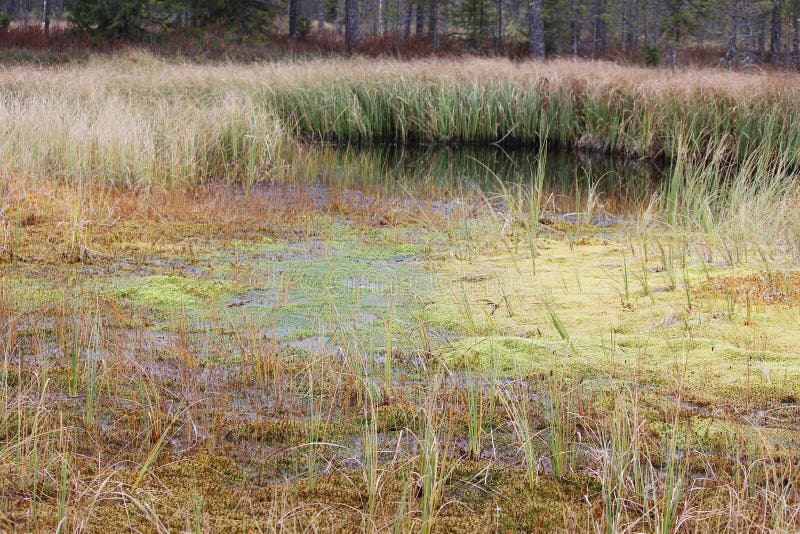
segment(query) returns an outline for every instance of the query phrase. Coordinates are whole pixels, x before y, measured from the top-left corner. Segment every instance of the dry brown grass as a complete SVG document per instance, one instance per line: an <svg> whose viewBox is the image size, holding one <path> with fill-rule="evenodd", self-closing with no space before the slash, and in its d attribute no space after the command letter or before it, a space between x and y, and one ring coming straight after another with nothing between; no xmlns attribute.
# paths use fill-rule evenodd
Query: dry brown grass
<svg viewBox="0 0 800 534"><path fill-rule="evenodd" d="M738 302L748 301L753 304L780 304L793 307L800 305L800 271L782 272L774 271L738 277L714 277L703 283L696 291L696 295L700 297L713 297L721 299L733 296Z"/></svg>
<svg viewBox="0 0 800 534"><path fill-rule="evenodd" d="M396 226L421 221L436 225L445 219L440 206L403 197L366 196L354 190L305 184L295 181L269 183L247 190L224 183L217 183L183 189L152 188L144 190L92 185L82 190L60 182L37 182L12 179L4 184L0 229L4 233L0 245L0 264L13 260L41 266L56 265L65 260L105 264L113 262L120 243L176 243L192 238L228 240L250 236L291 236L302 232L318 214L337 216L358 227ZM70 238L75 231L84 235L85 254L73 255Z"/></svg>
<svg viewBox="0 0 800 534"><path fill-rule="evenodd" d="M534 61L516 62L500 58L455 60L433 59L410 61L387 59L323 59L270 62L242 65L231 63L227 64L205 65L162 60L143 51L131 50L113 56L97 56L83 65L48 68L22 66L0 72L0 85L14 84L43 94L56 91L77 96L96 96L123 88L130 92L150 88L232 87L241 84L259 87L355 79L407 78L440 79L462 82L480 82L492 80L507 80L511 82L531 82L546 78L549 83L580 83L611 88L635 88L644 94L668 91L687 94L697 91L710 95L722 95L734 98L748 98L761 93L798 95L800 91L800 75L788 72L733 72L723 69L689 69L645 68L600 61L559 59L544 63Z"/></svg>

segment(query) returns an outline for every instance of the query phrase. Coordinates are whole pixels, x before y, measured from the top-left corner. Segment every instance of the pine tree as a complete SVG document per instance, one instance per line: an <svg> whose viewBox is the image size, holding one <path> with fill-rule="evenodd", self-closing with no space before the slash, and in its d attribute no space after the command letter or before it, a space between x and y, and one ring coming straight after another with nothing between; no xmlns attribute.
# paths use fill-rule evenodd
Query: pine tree
<svg viewBox="0 0 800 534"><path fill-rule="evenodd" d="M483 44L488 38L496 20L496 3L492 0L462 0L457 6L454 19L454 23L458 26L463 29L470 43L476 47Z"/></svg>
<svg viewBox="0 0 800 534"><path fill-rule="evenodd" d="M545 58L545 52L544 29L542 18L542 0L529 0L528 12L530 41L529 46L531 55L538 58Z"/></svg>
<svg viewBox="0 0 800 534"><path fill-rule="evenodd" d="M360 45L359 8L358 0L345 0L345 39L347 50L351 51Z"/></svg>

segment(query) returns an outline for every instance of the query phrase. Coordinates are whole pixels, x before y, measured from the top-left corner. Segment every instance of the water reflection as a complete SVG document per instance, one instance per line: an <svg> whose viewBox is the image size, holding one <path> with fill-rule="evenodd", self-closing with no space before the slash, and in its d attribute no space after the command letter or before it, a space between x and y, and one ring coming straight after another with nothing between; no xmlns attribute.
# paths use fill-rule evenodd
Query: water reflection
<svg viewBox="0 0 800 534"><path fill-rule="evenodd" d="M534 150L509 150L498 147L467 147L451 148L384 145L369 147L297 146L287 160L293 175L327 185L386 195L409 194L419 198L446 198L470 196L478 192L494 194L511 184L531 184L535 177L539 156ZM619 212L646 204L666 170L648 161L627 160L575 154L570 152L559 151L546 154L545 173L545 189L550 199L562 210L579 209L590 193L601 199L608 211Z"/></svg>

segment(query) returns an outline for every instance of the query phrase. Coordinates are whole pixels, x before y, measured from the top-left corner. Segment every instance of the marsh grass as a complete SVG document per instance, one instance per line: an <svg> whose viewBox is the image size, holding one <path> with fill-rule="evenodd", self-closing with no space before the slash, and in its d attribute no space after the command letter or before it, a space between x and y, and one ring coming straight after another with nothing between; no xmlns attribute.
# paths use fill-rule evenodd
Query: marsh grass
<svg viewBox="0 0 800 534"><path fill-rule="evenodd" d="M718 151L740 160L786 155L788 163L797 164L800 151L800 133L792 126L800 121L795 78L708 71L667 72L599 63L563 61L517 64L501 60L436 61L344 60L209 66L165 62L143 52L130 52L109 58L93 58L88 64L52 69L17 68L0 80L0 157L14 164L4 168L4 174L72 181L79 179L130 186L179 186L217 180L240 181L247 186L285 173L286 149L296 137L343 143L367 143L514 144L557 147L642 156L661 156L677 162L687 149L694 156Z"/></svg>
<svg viewBox="0 0 800 534"><path fill-rule="evenodd" d="M483 436L484 407L482 387L482 381L479 372L473 372L475 376L466 378L467 384L467 392L468 432L469 456L474 459L479 459L481 455ZM494 396L493 390L490 395Z"/></svg>
<svg viewBox="0 0 800 534"><path fill-rule="evenodd" d="M569 298L592 295L591 276L581 271L578 285L555 273L560 306L542 295L535 278L524 277L524 285L488 277L494 303L507 303L494 313L481 311L467 280L452 283L453 317L462 329L447 336L491 334L478 349L487 350L487 365L444 366L436 355L443 334L419 315L407 323L400 300L386 301L373 329L382 335L372 354L359 336L356 319L370 295L356 291L347 303L332 289L321 290L308 334L330 335L341 351L287 350L274 332L277 319L223 325L221 332L190 319L186 305L174 312L184 318L171 324L169 343L153 347L125 345L103 298L84 284L72 302L55 302L53 339L61 349L56 365L40 354L36 376L20 364L19 304L10 293L0 303L4 364L2 378L4 458L14 474L14 490L29 495L23 506L39 524L67 530L109 515L109 506L127 506L129 521L155 530L205 528L257 492L268 504L243 514L249 526L279 525L285 532L334 525L371 532L462 531L470 520L536 530L525 518L539 515L517 508L556 488L547 506L572 506L582 530L673 532L710 522L719 528L742 529L744 515L753 524L791 530L797 525L796 469L770 449L775 444L766 437L754 439L738 418L723 421L732 445L718 449L697 444L679 394L666 401L638 382L650 376L639 362L632 376L623 361L634 356L612 337L612 356L621 362L611 375L583 382L560 359L590 357L597 344L573 325ZM648 244L657 252L645 264L658 263L662 271L648 275L669 281L669 269L695 284L703 283L703 266L691 260L685 236L675 238L664 214L655 205L647 231ZM559 372L531 375L520 364L509 373L508 324L528 315L534 305L545 333L530 331L538 346L516 362L545 357ZM499 239L501 214L492 214L478 232L437 236L456 250L462 245L449 239L472 239L473 254L462 259L474 266L486 251L490 228ZM115 433L100 448L100 459L87 475L86 446L75 436L102 435L109 427L127 440L122 448ZM294 305L298 283L289 271L277 279L270 297L280 306ZM766 286L777 291L786 284L765 246L758 263ZM529 247L514 248L497 241L493 250L520 256L518 265L507 259L508 273L532 272ZM553 244L551 231L543 224L536 235L538 251L545 256ZM252 394L254 420L241 416L230 398L245 399ZM71 346L79 340L78 372L72 372ZM533 203L521 200L518 214L529 221ZM421 330L419 341L409 349L405 330ZM537 268L539 284L553 265L544 261ZM225 463L203 466L208 459L241 462L241 470ZM245 488L229 501L222 498L237 483ZM637 251L630 268L640 270L644 255ZM108 425L109 417L126 417L129 425ZM70 392L76 375L78 397L49 394ZM679 374L692 367L683 359L674 366ZM330 272L321 277L326 286L335 287ZM581 350L557 351L570 342ZM462 228L464 220L454 220L449 230ZM330 240L328 228L313 234ZM633 292L625 299L642 306ZM168 366L169 375L158 374L159 366ZM608 250L618 260L619 245ZM259 203L256 190L247 203ZM695 314L703 301L695 295ZM384 359L392 354L390 373ZM118 454L128 467L118 468Z"/></svg>
<svg viewBox="0 0 800 534"><path fill-rule="evenodd" d="M746 289L713 284L721 270L741 284L739 270L756 268L754 281L769 294L792 295L792 267L800 254L795 137L786 127L796 110L793 82L754 75L650 71L584 63L520 64L482 61L409 63L349 61L242 66L167 65L143 54L57 70L23 69L2 79L0 156L13 163L2 171L4 251L0 297L0 503L0 528L62 531L125 527L141 531L193 530L475 532L477 523L502 531L796 531L800 520L793 377L776 370L775 363L790 367L793 342L778 330L797 327L794 308L769 308ZM339 155L303 162L309 147L295 144L298 137L340 141L531 142L543 148L515 185L500 182L490 192L454 188L447 209L378 192L366 201L352 172L338 190L324 173ZM644 205L638 190L618 228L599 228L591 223L604 209L600 183L575 179L575 190L561 195L549 190L544 142L592 150L667 155L675 160L671 173ZM442 276L408 297L370 287L341 292L335 274L343 267ZM118 270L135 279L179 280L188 287L222 286L209 297L137 300L111 284ZM414 194L443 195L447 187L422 179ZM248 307L239 291L258 287L263 302ZM362 159L371 170L383 167L354 150L338 166ZM599 272L614 273L608 301ZM302 341L324 339L322 350Z"/></svg>
<svg viewBox="0 0 800 534"><path fill-rule="evenodd" d="M566 384L553 373L549 373L545 379L546 384L544 388L543 412L548 431L546 440L550 455L550 465L553 473L557 478L562 479L569 475L575 469L575 449L577 409L580 385Z"/></svg>
<svg viewBox="0 0 800 534"><path fill-rule="evenodd" d="M797 154L798 136L791 129L792 120L775 102L798 97L791 88L765 84L770 96L745 103L738 87L752 87L753 79L731 79L714 87L721 94L709 96L709 87L697 78L677 75L670 83L661 83L660 76L633 69L620 74L615 86L602 81L610 67L587 65L584 74L578 74L580 63L536 66L532 77L526 65L516 69L500 64L488 81L477 83L456 66L446 80L439 79L440 68L431 69L437 74L418 81L413 74L341 78L332 88L308 79L302 92L292 87L277 87L268 97L269 104L292 130L316 140L361 143L376 141L446 143L498 143L535 145L547 142L554 146L578 146L585 150L651 156L663 154L676 159L682 143L701 152L729 135L736 154L780 152ZM733 112L720 102L745 104ZM484 70L487 66L479 63L469 70Z"/></svg>

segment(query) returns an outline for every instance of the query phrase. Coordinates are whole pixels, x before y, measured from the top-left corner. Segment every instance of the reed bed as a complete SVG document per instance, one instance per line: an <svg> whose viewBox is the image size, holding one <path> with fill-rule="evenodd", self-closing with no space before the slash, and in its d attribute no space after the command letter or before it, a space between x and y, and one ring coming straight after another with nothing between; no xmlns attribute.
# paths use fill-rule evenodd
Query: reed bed
<svg viewBox="0 0 800 534"><path fill-rule="evenodd" d="M795 109L800 94L795 89L766 87L751 95L717 93L697 81L689 91L666 85L657 89L623 79L617 84L570 77L549 77L547 71L537 72L536 66L520 66L518 79L488 74L472 80L428 76L343 79L325 83L311 82L302 86L277 87L266 96L267 104L298 134L315 140L351 143L381 142L443 144L502 144L512 146L537 146L541 144L590 152L673 159L676 155L676 143L681 139L700 154L724 138L731 138L732 154L745 157L753 153L787 155L793 163L797 161L800 136L794 126L799 118Z"/></svg>
<svg viewBox="0 0 800 534"><path fill-rule="evenodd" d="M714 70L676 71L624 67L598 62L513 63L505 60L429 61L405 62L363 59L246 64L200 65L167 62L136 50L115 56L92 58L85 64L56 68L15 67L0 73L0 156L8 163L2 172L71 179L78 176L121 184L192 184L214 179L264 180L280 173L281 147L296 137L341 143L504 144L534 146L546 141L549 146L596 152L676 159L680 144L701 155L724 139L730 155L742 161L754 153L768 158L778 155L795 165L800 157L800 87L797 76L735 73Z"/></svg>

